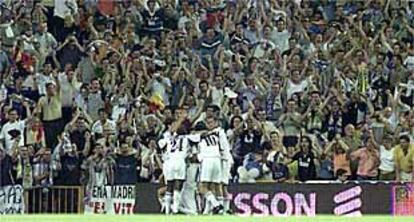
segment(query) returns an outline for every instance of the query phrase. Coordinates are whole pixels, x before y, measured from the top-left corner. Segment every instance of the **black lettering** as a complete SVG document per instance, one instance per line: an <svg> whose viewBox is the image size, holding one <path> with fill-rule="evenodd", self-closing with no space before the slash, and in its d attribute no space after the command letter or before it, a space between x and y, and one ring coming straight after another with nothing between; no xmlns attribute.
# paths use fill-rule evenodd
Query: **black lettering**
<svg viewBox="0 0 414 222"><path fill-rule="evenodd" d="M182 149L182 139L180 138L175 138L173 139L172 139L170 144L171 146L171 153L173 153L178 149L181 153ZM179 139L179 143L178 141Z"/></svg>
<svg viewBox="0 0 414 222"><path fill-rule="evenodd" d="M122 198L127 198L128 194L128 187L124 186L126 187L123 187L122 192Z"/></svg>
<svg viewBox="0 0 414 222"><path fill-rule="evenodd" d="M207 146L215 146L219 143L218 142L214 134L213 134L206 136L205 139Z"/></svg>
<svg viewBox="0 0 414 222"><path fill-rule="evenodd" d="M5 188L1 188L0 191L0 203L5 204L6 202L6 198L7 200L6 195Z"/></svg>
<svg viewBox="0 0 414 222"><path fill-rule="evenodd" d="M105 186L101 186L103 187L100 187L101 193L100 197L103 198L107 198L108 194L107 193L106 187Z"/></svg>
<svg viewBox="0 0 414 222"><path fill-rule="evenodd" d="M111 186L111 197L114 198L116 197L117 193L117 187L119 186Z"/></svg>
<svg viewBox="0 0 414 222"><path fill-rule="evenodd" d="M92 190L92 197L97 198L98 196L97 191L98 193L97 188L95 185Z"/></svg>
<svg viewBox="0 0 414 222"><path fill-rule="evenodd" d="M134 191L134 187L128 187L128 197L126 198L130 199L134 199L134 194L133 196Z"/></svg>

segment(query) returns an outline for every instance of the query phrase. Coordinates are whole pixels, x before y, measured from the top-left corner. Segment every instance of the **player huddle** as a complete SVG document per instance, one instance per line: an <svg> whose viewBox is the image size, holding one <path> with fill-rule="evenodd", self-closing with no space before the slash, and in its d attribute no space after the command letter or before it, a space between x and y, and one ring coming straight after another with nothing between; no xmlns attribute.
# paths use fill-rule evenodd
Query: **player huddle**
<svg viewBox="0 0 414 222"><path fill-rule="evenodd" d="M227 186L231 176L230 172L233 162L232 156L230 152L230 146L225 131L219 126L218 121L215 117L207 117L204 124L198 124L192 129L191 133L187 133L180 127L185 119L180 119L176 122L172 123L164 134L163 138L158 141L159 145L163 153L163 167L164 179L166 183L166 192L160 200L162 204L162 209L167 214L175 214L179 213L192 214L219 214L228 213L230 204L228 199ZM201 202L205 204L197 204Z"/></svg>

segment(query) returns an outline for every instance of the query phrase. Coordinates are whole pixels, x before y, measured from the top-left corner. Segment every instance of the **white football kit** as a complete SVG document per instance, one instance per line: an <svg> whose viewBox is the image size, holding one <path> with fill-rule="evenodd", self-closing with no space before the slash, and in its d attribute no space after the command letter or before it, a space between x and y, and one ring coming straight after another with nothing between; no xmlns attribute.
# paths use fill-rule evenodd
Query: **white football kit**
<svg viewBox="0 0 414 222"><path fill-rule="evenodd" d="M164 177L166 181L181 180L185 180L186 176L186 159L188 155L188 140L186 136L180 135L174 135L160 140L159 143L160 147L164 150L163 159L164 162L163 167Z"/></svg>
<svg viewBox="0 0 414 222"><path fill-rule="evenodd" d="M222 165L223 151L228 148L228 144L227 137L222 129L216 128L208 133L207 135L202 136L199 145L199 155L198 157L201 163L200 178L200 182L221 183L223 180Z"/></svg>
<svg viewBox="0 0 414 222"><path fill-rule="evenodd" d="M225 184L223 185L228 185L231 178L231 167L233 166L234 162L233 157L230 151L231 149L229 141L228 141L226 133L225 134L224 130L220 130L222 131L221 134L224 135L224 136L221 147L222 153L221 163L222 175L223 176L222 179L221 183Z"/></svg>
<svg viewBox="0 0 414 222"><path fill-rule="evenodd" d="M197 202L197 188L199 169L200 163L189 163L187 166L186 176L186 180L183 185L181 200L180 211L186 214L196 215L198 211ZM189 145L190 154L194 155L198 155L198 145L197 145L200 141L200 135L188 135ZM193 142L192 144L191 146L191 142Z"/></svg>

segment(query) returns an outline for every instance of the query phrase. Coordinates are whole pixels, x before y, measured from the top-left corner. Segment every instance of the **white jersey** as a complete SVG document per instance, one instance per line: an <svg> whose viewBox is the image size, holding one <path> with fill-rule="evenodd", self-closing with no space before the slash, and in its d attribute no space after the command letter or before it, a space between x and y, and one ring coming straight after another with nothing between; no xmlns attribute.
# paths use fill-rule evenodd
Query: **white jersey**
<svg viewBox="0 0 414 222"><path fill-rule="evenodd" d="M223 129L222 131L222 135L224 135L222 139L221 145L222 149L222 160L226 162L227 162L232 165L234 162L233 157L231 153L231 147L229 142L228 139L227 135Z"/></svg>
<svg viewBox="0 0 414 222"><path fill-rule="evenodd" d="M201 139L199 145L199 156L201 159L206 158L225 158L228 156L224 154L231 149L230 148L228 140L226 135L223 129L219 128L217 128L211 131L206 135L201 136Z"/></svg>
<svg viewBox="0 0 414 222"><path fill-rule="evenodd" d="M189 152L188 141L187 137L183 135L175 135L167 138L161 139L159 142L160 147L163 151L163 158L164 162L169 161L182 161L186 159L188 155Z"/></svg>

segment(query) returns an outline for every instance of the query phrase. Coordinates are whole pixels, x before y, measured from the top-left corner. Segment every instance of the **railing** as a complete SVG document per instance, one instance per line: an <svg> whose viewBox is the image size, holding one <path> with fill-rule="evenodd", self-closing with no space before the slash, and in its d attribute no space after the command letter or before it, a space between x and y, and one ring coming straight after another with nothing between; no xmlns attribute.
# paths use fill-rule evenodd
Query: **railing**
<svg viewBox="0 0 414 222"><path fill-rule="evenodd" d="M27 189L25 191L25 212L28 213L83 213L84 207L83 201L84 195L84 187L80 186L55 186L51 187L38 187Z"/></svg>
<svg viewBox="0 0 414 222"><path fill-rule="evenodd" d="M344 184L340 183L327 183L312 181L308 183L289 184L283 183L231 184L229 187L231 206L234 212L241 215L262 214L271 214L276 216L285 213L291 215L304 215L327 214L342 215L342 205L348 203L347 201L356 201L353 206L356 213L360 214L407 215L414 215L414 183L395 183L372 181L356 183L352 182ZM0 195L0 209L1 207L1 198L15 201L19 199L14 197L18 194L24 198L24 213L69 213L82 214L86 211L85 205L92 203L105 213L121 214L129 210L128 206L123 203L129 198L122 189L117 192L108 191L104 196L103 191L95 192L85 200L85 186L53 186L47 188L39 187L28 189L21 191L10 189ZM159 184L138 183L134 193L135 201L129 203L135 206L132 211L137 214L154 214L159 213L161 208L156 194L160 188ZM106 202L106 196L110 197L115 194L114 202ZM290 208L281 207L276 203L283 201ZM341 203L341 197L345 196L347 200ZM18 200L13 207L18 208L17 204L22 203Z"/></svg>

